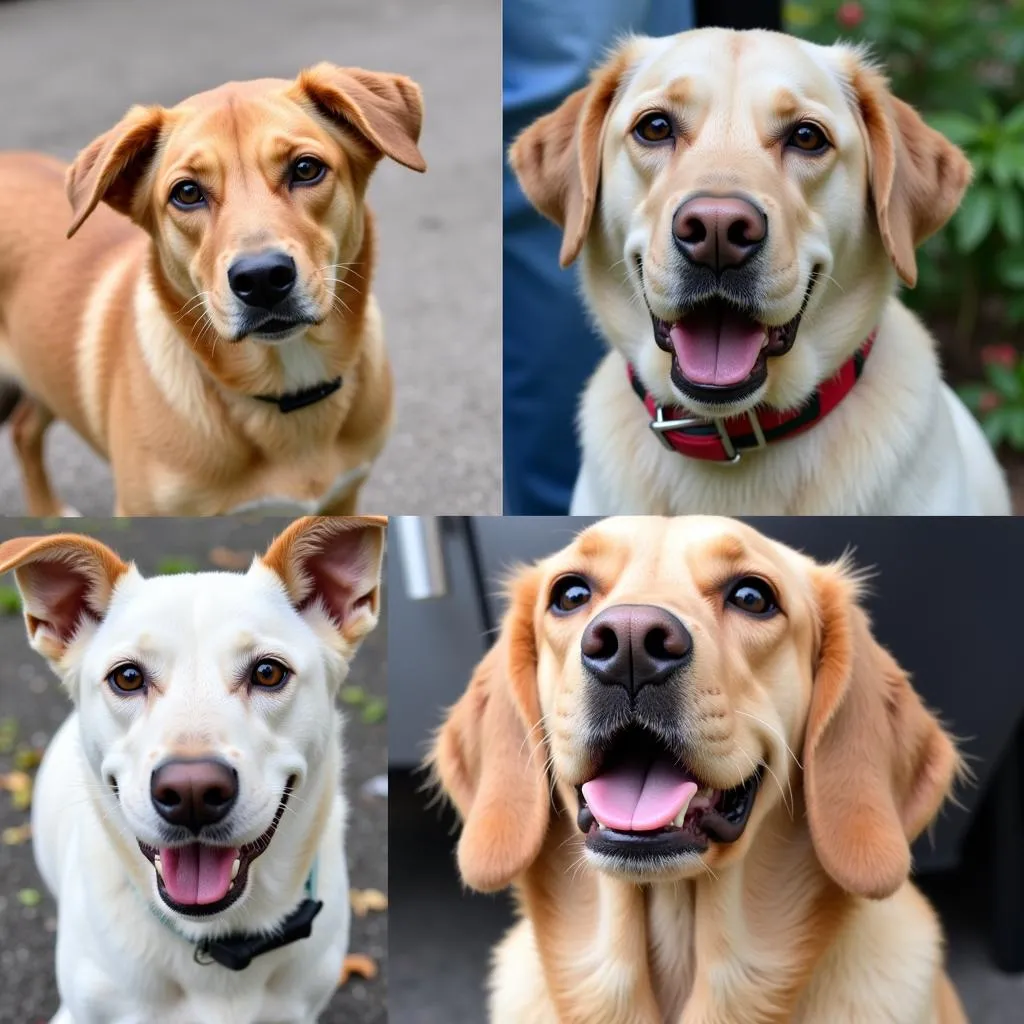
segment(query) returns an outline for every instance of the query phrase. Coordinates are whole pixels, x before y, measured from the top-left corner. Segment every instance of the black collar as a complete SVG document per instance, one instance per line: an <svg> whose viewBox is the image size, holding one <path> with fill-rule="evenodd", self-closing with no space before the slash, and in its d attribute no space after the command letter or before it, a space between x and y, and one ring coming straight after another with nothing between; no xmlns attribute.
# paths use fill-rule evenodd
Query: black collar
<svg viewBox="0 0 1024 1024"><path fill-rule="evenodd" d="M255 395L254 398L261 401L276 404L282 413L289 413L317 403L338 391L343 384L340 376L332 380L322 382L304 389L280 395Z"/></svg>

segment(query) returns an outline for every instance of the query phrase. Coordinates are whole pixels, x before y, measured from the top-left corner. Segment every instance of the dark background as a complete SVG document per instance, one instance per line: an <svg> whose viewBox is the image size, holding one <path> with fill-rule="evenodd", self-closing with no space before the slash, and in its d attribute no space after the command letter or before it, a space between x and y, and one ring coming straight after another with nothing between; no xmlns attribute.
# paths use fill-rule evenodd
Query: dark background
<svg viewBox="0 0 1024 1024"><path fill-rule="evenodd" d="M11 846L0 842L0 1024L34 1024L48 1020L59 1006L54 967L56 907L35 868L30 841ZM126 559L135 561L145 576L158 571L211 570L210 551L222 546L239 553L262 551L288 521L246 519L178 519L88 520L50 524L36 520L0 519L0 541L27 534L42 534L70 529L97 537ZM0 776L12 770L18 749L43 747L72 708L55 675L28 645L20 612L9 607L11 577L0 578L0 603L8 612L0 615L0 721L13 720L18 728L14 751L0 754ZM387 797L370 795L366 784L386 771L386 723L367 724L358 708L347 708L343 750L346 758L345 786L351 807L346 842L351 887L387 891ZM374 981L353 978L337 993L320 1024L384 1024L387 1020L387 913L378 912L353 918L349 952L370 955L381 970ZM346 686L360 686L370 697L387 698L387 621L385 613L358 653ZM14 810L9 793L0 790L0 830L28 822L29 812ZM17 893L32 888L43 897L38 906L22 906Z"/></svg>

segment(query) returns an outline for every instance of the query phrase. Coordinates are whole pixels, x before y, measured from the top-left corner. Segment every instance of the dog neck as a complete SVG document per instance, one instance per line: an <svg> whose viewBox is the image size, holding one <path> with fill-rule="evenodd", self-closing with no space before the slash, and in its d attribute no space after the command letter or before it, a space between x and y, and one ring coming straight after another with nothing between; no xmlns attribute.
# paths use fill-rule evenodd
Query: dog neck
<svg viewBox="0 0 1024 1024"><path fill-rule="evenodd" d="M583 838L565 813L553 820L541 855L516 884L520 904L532 924L549 995L563 1024L650 1024L691 1019L694 1006L704 1008L693 1019L705 1024L733 1024L756 1007L758 1024L791 1024L812 975L854 901L828 878L815 857L799 796L792 816L780 804L759 826L752 854L693 880L637 885L576 866L583 856Z"/></svg>

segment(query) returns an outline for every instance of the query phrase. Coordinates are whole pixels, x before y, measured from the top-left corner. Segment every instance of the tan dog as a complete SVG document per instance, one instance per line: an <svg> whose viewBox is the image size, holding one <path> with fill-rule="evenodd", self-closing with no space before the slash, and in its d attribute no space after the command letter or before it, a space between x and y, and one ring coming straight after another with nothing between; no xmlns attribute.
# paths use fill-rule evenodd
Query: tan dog
<svg viewBox="0 0 1024 1024"><path fill-rule="evenodd" d="M628 518L605 520L582 533L569 547L515 576L503 630L438 736L432 763L464 820L457 861L467 886L489 892L513 883L522 918L498 947L491 987L491 1020L498 1024L896 1024L953 1024L966 1019L942 965L942 931L931 907L908 879L911 841L933 820L960 764L953 743L919 699L894 659L874 640L858 599L858 580L846 564L821 565L733 520Z"/></svg>
<svg viewBox="0 0 1024 1024"><path fill-rule="evenodd" d="M661 39L628 38L593 76L591 83L528 128L513 145L509 158L532 204L563 229L562 266L580 257L583 292L591 313L612 348L584 393L579 419L583 461L573 501L573 513L1000 514L1010 511L1006 483L980 427L942 381L933 340L894 296L897 276L910 287L916 282L915 248L953 215L972 172L963 154L890 93L886 81L858 50L846 46L820 47L782 34L707 29Z"/></svg>
<svg viewBox="0 0 1024 1024"><path fill-rule="evenodd" d="M373 220L364 200L368 180L382 155L421 172L426 167L417 146L423 112L419 87L405 77L320 64L291 81L270 79L228 84L170 108L133 107L121 122L86 148L68 170L48 157L25 154L0 155L0 371L26 393L13 415L14 439L33 516L60 512L42 461L43 433L54 418L64 419L113 465L116 514L212 514L281 498L312 510L351 512L369 467L386 441L392 418L392 381L371 284L375 257Z"/></svg>

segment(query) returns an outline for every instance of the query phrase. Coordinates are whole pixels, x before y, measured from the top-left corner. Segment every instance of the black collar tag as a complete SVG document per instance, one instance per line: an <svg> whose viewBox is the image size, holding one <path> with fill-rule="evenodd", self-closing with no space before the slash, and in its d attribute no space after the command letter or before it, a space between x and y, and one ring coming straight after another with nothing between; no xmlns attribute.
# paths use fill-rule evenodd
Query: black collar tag
<svg viewBox="0 0 1024 1024"><path fill-rule="evenodd" d="M252 396L261 401L276 404L282 413L289 413L317 403L338 391L343 384L340 376L330 381L326 381L298 391L279 395L258 395Z"/></svg>
<svg viewBox="0 0 1024 1024"><path fill-rule="evenodd" d="M194 959L199 963L207 964L212 961L234 971L240 971L248 967L254 957L310 936L314 919L323 907L323 902L307 898L288 916L277 933L270 935L230 935L220 939L204 941L197 946Z"/></svg>

